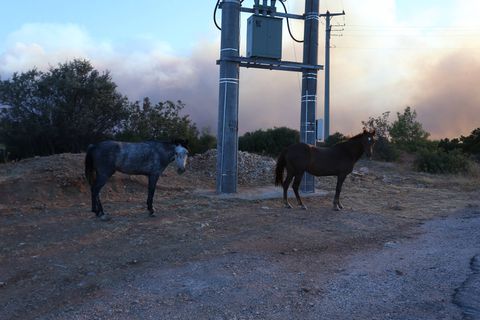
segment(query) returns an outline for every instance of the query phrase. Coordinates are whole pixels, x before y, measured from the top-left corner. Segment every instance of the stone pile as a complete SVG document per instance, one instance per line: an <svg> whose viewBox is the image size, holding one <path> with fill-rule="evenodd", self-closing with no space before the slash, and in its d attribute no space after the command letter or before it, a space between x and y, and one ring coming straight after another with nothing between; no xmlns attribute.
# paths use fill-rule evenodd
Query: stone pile
<svg viewBox="0 0 480 320"><path fill-rule="evenodd" d="M266 184L273 183L276 161L269 157L259 155L241 151L238 151L238 182L245 185L262 184ZM209 178L215 178L216 174L216 165L217 153L216 149L211 149L204 153L194 156L189 159L189 164L187 169Z"/></svg>

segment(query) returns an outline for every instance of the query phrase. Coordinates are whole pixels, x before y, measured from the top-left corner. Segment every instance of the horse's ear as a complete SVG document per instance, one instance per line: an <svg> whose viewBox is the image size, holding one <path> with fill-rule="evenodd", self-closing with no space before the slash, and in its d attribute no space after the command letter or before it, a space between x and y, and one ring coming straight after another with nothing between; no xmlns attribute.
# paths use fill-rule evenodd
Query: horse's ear
<svg viewBox="0 0 480 320"><path fill-rule="evenodd" d="M376 131L374 128L371 132L372 135L374 136L376 132Z"/></svg>
<svg viewBox="0 0 480 320"><path fill-rule="evenodd" d="M172 140L171 138L171 143L175 144L176 145L182 145L184 144L184 140L177 138L173 138Z"/></svg>
<svg viewBox="0 0 480 320"><path fill-rule="evenodd" d="M368 132L366 128L364 126L363 130L363 134L367 134Z"/></svg>
<svg viewBox="0 0 480 320"><path fill-rule="evenodd" d="M186 149L190 152L190 150L188 146L188 139L172 139L172 143L176 145L180 145Z"/></svg>

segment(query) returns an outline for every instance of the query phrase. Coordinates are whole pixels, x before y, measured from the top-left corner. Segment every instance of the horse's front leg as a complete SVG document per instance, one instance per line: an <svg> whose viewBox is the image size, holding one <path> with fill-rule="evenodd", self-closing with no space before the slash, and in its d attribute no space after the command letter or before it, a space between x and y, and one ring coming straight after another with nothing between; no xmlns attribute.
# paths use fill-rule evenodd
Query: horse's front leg
<svg viewBox="0 0 480 320"><path fill-rule="evenodd" d="M344 181L346 177L346 175L338 175L337 178L336 190L333 203L333 209L336 211L340 211L338 210L343 209L343 205L341 204L339 199L342 186Z"/></svg>
<svg viewBox="0 0 480 320"><path fill-rule="evenodd" d="M154 213L155 211L153 207L153 198L155 191L157 182L159 178L159 174L151 174L153 175L149 175L148 180L149 178L148 185L148 191L147 204L147 208L149 212L151 217L154 217L155 215Z"/></svg>

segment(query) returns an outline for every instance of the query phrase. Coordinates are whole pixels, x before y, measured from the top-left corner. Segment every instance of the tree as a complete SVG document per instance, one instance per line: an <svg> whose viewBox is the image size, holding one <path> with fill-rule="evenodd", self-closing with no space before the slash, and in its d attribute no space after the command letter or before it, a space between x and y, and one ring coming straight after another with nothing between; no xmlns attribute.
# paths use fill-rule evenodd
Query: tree
<svg viewBox="0 0 480 320"><path fill-rule="evenodd" d="M458 138L454 138L451 140L447 138L443 138L445 139L441 139L438 144L438 148L444 150L442 151L448 152L458 149L462 150L463 148L462 149L463 146L461 142Z"/></svg>
<svg viewBox="0 0 480 320"><path fill-rule="evenodd" d="M328 136L325 140L323 144L323 146L327 146L327 147L336 145L337 144L345 141L349 139L346 136L339 132L335 132L334 134Z"/></svg>
<svg viewBox="0 0 480 320"><path fill-rule="evenodd" d="M424 130L421 123L416 120L417 115L416 111L407 106L403 113L397 112L397 120L393 122L389 129L389 133L391 138L391 142L400 148L409 151L415 151L427 143L427 139L430 134Z"/></svg>
<svg viewBox="0 0 480 320"><path fill-rule="evenodd" d="M391 112L387 111L377 118L371 117L366 121L362 121L362 125L368 130L375 130L376 140L373 151L373 158L377 160L392 161L397 160L399 156L399 153L390 141L390 134L389 134L391 125L389 123L389 116Z"/></svg>
<svg viewBox="0 0 480 320"><path fill-rule="evenodd" d="M462 143L463 148L464 152L469 153L476 156L479 160L480 158L480 128L477 128L473 130L469 136L462 136L461 135L460 140Z"/></svg>
<svg viewBox="0 0 480 320"><path fill-rule="evenodd" d="M170 101L160 102L153 104L147 96L143 101L141 105L139 101L130 104L128 110L128 117L122 123L116 136L117 139L128 141L159 140L164 140L174 138L188 139L191 153L197 153L206 151L209 148L216 144L215 137L209 134L208 130L204 130L199 138L199 132L196 126L190 119L188 115L183 116L179 114L185 106L181 101L174 102Z"/></svg>
<svg viewBox="0 0 480 320"><path fill-rule="evenodd" d="M191 146L192 153L202 153L210 149L212 149L216 148L217 144L217 140L215 136L211 134L210 130L207 128L203 128L205 129L202 129L201 133Z"/></svg>
<svg viewBox="0 0 480 320"><path fill-rule="evenodd" d="M480 160L480 128L477 128L472 131L470 135L466 136L462 136L459 138L453 138L451 141L447 138L440 140L438 147L442 149L447 152L453 151L458 149L464 152L464 153L472 155L476 160Z"/></svg>
<svg viewBox="0 0 480 320"><path fill-rule="evenodd" d="M390 128L389 119L390 111L385 111L387 112L382 113L382 115L377 117L378 118L371 117L366 121L361 122L365 129L370 130L368 131L375 130L375 135L384 139L388 141L389 139L389 132Z"/></svg>
<svg viewBox="0 0 480 320"><path fill-rule="evenodd" d="M10 153L12 158L21 158L36 155L46 155L64 152L79 152L85 149L88 144L110 137L115 133L120 121L126 117L128 100L120 94L108 71L101 74L86 60L75 60L51 68L46 72L41 72L35 69L19 74L15 72L10 80L0 81L0 104L9 106L2 111L0 122L0 134Z"/></svg>
<svg viewBox="0 0 480 320"><path fill-rule="evenodd" d="M284 148L299 141L299 131L285 127L280 127L266 130L259 130L252 132L247 132L239 138L239 150L246 151L276 157Z"/></svg>

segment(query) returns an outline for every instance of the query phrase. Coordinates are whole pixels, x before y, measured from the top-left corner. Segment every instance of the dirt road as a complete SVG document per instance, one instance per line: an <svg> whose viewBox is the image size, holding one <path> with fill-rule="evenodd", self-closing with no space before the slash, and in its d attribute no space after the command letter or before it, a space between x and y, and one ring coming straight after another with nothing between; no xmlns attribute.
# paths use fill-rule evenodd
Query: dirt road
<svg viewBox="0 0 480 320"><path fill-rule="evenodd" d="M279 199L252 200L202 196L198 189L214 187L209 180L191 173L181 177L169 174L159 182L154 203L160 216L148 219L145 207L145 182L125 177L113 181L105 192L105 207L113 216L112 222L100 223L89 211L88 198L81 176L81 157L64 156L72 161L70 174L61 177L69 183L60 183L55 170L43 170L44 164L26 174L25 169L0 168L0 193L5 200L0 208L0 302L2 319L338 319L468 319L465 314L478 308L478 300L472 299L478 284L475 258L480 252L480 197L477 178L431 176L414 173L394 165L378 163L360 163L360 170L345 182L343 197L347 209L337 212L330 210L334 186L329 178L320 179L317 186L328 195L305 198L309 210L284 209ZM14 188L18 194L5 193Z"/></svg>

